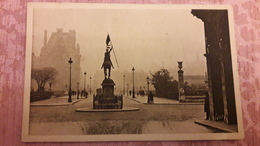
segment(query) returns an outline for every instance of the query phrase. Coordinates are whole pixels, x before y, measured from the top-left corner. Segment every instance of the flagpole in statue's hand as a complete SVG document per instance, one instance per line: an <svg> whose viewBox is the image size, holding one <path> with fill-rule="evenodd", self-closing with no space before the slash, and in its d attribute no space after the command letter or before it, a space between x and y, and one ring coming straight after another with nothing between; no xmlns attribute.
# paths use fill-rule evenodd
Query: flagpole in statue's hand
<svg viewBox="0 0 260 146"><path fill-rule="evenodd" d="M111 47L109 51L110 53L113 48L113 46L111 42Z"/></svg>
<svg viewBox="0 0 260 146"><path fill-rule="evenodd" d="M113 50L113 51L115 58L118 68L119 68L118 62L116 56L114 49ZM111 41L111 45L113 46L112 43ZM114 69L113 65L112 66ZM113 48L114 47L112 47L112 48Z"/></svg>
<svg viewBox="0 0 260 146"><path fill-rule="evenodd" d="M110 42L112 47L111 46L110 52L113 48L113 53L115 57L116 62L119 69L119 67L118 62L116 56L115 51L114 51L112 42L109 35L108 33L106 41L107 47L109 42ZM112 66L114 69L113 65Z"/></svg>

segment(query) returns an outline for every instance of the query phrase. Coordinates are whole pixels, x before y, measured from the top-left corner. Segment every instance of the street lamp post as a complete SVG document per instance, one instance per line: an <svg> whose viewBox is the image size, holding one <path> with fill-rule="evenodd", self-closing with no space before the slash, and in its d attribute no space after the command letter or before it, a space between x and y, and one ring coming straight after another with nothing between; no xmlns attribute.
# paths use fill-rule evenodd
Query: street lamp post
<svg viewBox="0 0 260 146"><path fill-rule="evenodd" d="M72 92L71 89L71 65L73 62L71 58L70 59L68 62L70 65L70 72L69 85L69 95L68 102L72 102L71 93Z"/></svg>
<svg viewBox="0 0 260 146"><path fill-rule="evenodd" d="M148 99L147 103L150 103L149 94L149 86L150 82L149 81L149 77L147 76L146 80L147 78L147 91Z"/></svg>
<svg viewBox="0 0 260 146"><path fill-rule="evenodd" d="M133 89L132 98L135 98L135 94L134 81L134 74L135 68L134 67L132 68L133 74Z"/></svg>
<svg viewBox="0 0 260 146"><path fill-rule="evenodd" d="M90 95L91 93L91 80L92 78L90 76Z"/></svg>
<svg viewBox="0 0 260 146"><path fill-rule="evenodd" d="M77 84L77 99L79 99L79 92L80 94L79 87L79 81Z"/></svg>
<svg viewBox="0 0 260 146"><path fill-rule="evenodd" d="M125 75L123 75L123 95L125 95Z"/></svg>
<svg viewBox="0 0 260 146"><path fill-rule="evenodd" d="M128 91L129 87L129 84L127 84L127 97L128 95L129 89Z"/></svg>
<svg viewBox="0 0 260 146"><path fill-rule="evenodd" d="M87 97L86 92L85 86L86 82L86 74L87 74L85 70L84 75L84 91L83 96Z"/></svg>

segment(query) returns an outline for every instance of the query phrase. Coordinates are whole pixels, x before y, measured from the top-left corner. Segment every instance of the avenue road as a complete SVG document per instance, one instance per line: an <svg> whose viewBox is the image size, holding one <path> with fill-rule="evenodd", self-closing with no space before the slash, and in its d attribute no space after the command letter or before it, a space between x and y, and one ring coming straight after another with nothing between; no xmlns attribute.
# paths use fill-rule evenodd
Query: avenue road
<svg viewBox="0 0 260 146"><path fill-rule="evenodd" d="M79 108L92 108L92 98L85 98L75 104L67 106L42 106L30 107L30 120L29 133L33 135L78 135L115 134L171 134L182 133L180 134L189 133L208 133L219 132L194 123L194 120L199 119L204 119L203 105L175 105L177 104L167 105L151 104L151 105L139 103L124 97L124 107L132 107L141 109L138 111L110 112L76 112L75 110Z"/></svg>

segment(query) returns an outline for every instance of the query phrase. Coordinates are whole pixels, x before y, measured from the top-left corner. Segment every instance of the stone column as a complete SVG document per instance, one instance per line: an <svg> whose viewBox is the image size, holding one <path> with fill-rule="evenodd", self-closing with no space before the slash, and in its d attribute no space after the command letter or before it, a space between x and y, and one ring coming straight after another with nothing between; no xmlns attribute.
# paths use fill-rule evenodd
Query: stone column
<svg viewBox="0 0 260 146"><path fill-rule="evenodd" d="M213 102L210 104L211 118L209 119L213 120L224 121L229 124L236 124L237 117L236 113L235 100L234 86L232 64L231 51L230 40L228 16L227 10L192 10L191 13L198 18L202 20L204 24L206 48L207 68L208 73L209 91L210 103Z"/></svg>
<svg viewBox="0 0 260 146"><path fill-rule="evenodd" d="M184 71L182 69L183 66L182 65L183 62L178 62L178 69L179 67L178 74L178 87L179 95L178 100L181 101L185 101L185 96L183 87L184 83L184 76L183 75Z"/></svg>

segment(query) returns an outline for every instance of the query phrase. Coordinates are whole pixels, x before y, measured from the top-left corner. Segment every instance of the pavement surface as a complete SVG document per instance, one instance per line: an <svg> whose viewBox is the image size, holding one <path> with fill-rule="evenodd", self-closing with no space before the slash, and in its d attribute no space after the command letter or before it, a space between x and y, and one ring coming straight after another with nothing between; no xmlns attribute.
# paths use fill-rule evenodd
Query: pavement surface
<svg viewBox="0 0 260 146"><path fill-rule="evenodd" d="M222 131L233 133L238 132L238 130L237 125L234 125L226 124L222 121L218 121L202 120L195 120L194 122L197 124L205 126L212 128L221 130Z"/></svg>
<svg viewBox="0 0 260 146"><path fill-rule="evenodd" d="M72 105L82 100L83 99L85 99L80 97L79 98L78 100L76 96L72 96L71 99L72 97L72 102L68 102L68 98L70 97L66 96L62 96L60 97L53 97L49 99L43 100L32 102L31 101L30 106L65 106Z"/></svg>
<svg viewBox="0 0 260 146"><path fill-rule="evenodd" d="M72 102L68 102L68 96L63 96L59 97L53 97L49 99L32 102L29 104L32 106L65 106L72 105L86 98L82 97L82 99L80 96L78 100L76 96L72 96ZM154 103L152 104L156 105L160 104L161 105L173 104L184 105L190 105L188 104L195 105L202 105L205 103L200 103L194 102L196 103L188 102L180 102L177 100L170 99L158 97L154 97ZM148 104L147 101L147 96L135 96L135 98L133 98L129 96L123 96L131 100L135 101L139 103ZM89 97L87 98L91 98L93 97Z"/></svg>
<svg viewBox="0 0 260 146"><path fill-rule="evenodd" d="M139 108L129 107L124 107L121 109L100 109L86 108L79 108L75 110L78 112L116 112L131 111L136 111L141 110Z"/></svg>
<svg viewBox="0 0 260 146"><path fill-rule="evenodd" d="M202 120L195 120L194 122L197 124L212 128L217 129L221 131L233 133L234 132L238 132L238 130L237 125L230 125L226 124L222 121L218 121ZM163 98L158 97L154 97L154 105L168 105L166 104L173 105L204 105L204 103L200 103L194 102L196 103L188 102L180 102L176 100ZM135 98L134 98L127 96L125 97L132 100L133 100L140 103L147 104L147 96L135 96Z"/></svg>
<svg viewBox="0 0 260 146"><path fill-rule="evenodd" d="M167 104L172 105L176 104L179 105L204 105L203 101L201 104L201 102L197 103L199 102L180 102L177 100L170 99L158 97L154 97L154 103L152 104L159 105L157 104L162 105L169 105ZM129 96L124 96L127 98L134 101L145 104L149 104L147 102L148 99L146 98L148 98L146 94L146 96L142 96L138 95L140 96L135 96L135 98L133 98Z"/></svg>
<svg viewBox="0 0 260 146"><path fill-rule="evenodd" d="M60 97L55 97L48 99L34 102L30 103L30 106L34 107L47 106L70 106L87 99L88 101L92 100L92 97L84 98L79 97L79 99L78 100L76 96L72 96L72 102L68 102L68 96L64 96ZM129 96L124 96L125 98L123 99L128 99L138 103L143 104L148 106L157 105L188 105L203 105L203 103L183 103L176 100L162 98L158 97L154 97L154 103L152 104L147 104L147 96L137 96L133 98ZM195 122L194 123L219 130L219 131L230 132L238 132L237 125L230 125L226 124L223 122L216 121L202 120L197 119L193 121ZM100 112L109 111L106 109L100 109L102 110L93 109L91 107L87 108L79 108L75 111L82 112ZM140 109L138 108L125 107L122 109L115 109L109 110L110 112L121 111L137 111Z"/></svg>
<svg viewBox="0 0 260 146"><path fill-rule="evenodd" d="M137 111L107 112L76 112L75 109L89 108L90 110L93 106L92 95L87 98L83 98L77 103L66 106L34 106L30 107L30 118L29 133L32 135L92 135L115 134L177 134L200 133L215 133L220 131L194 123L194 119L203 119L204 115L203 110L203 105L171 105L149 104L140 103L125 97L123 99L123 108L129 107L133 108L137 108L141 109ZM64 103L67 102L67 98L65 97ZM57 99L63 99L58 97ZM74 101L73 97L72 101Z"/></svg>

